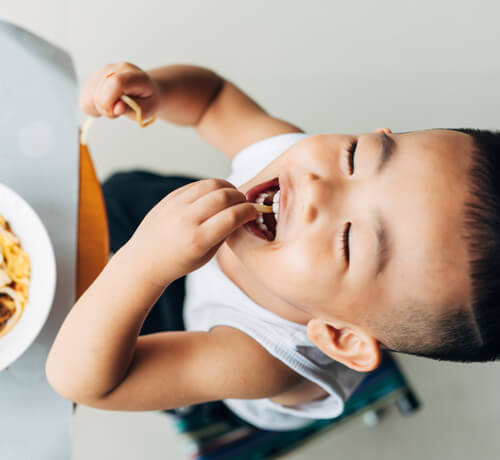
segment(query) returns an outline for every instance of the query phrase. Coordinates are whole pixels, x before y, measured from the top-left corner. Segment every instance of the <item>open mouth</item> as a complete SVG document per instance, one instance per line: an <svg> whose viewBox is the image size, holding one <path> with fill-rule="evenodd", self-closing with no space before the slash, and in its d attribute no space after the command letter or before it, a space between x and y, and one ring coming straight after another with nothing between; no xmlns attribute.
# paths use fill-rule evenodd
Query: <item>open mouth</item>
<svg viewBox="0 0 500 460"><path fill-rule="evenodd" d="M257 203L263 205L272 206L273 212L263 213L259 212L256 220L246 223L245 228L251 233L258 237L268 241L272 241L276 239L276 234L279 217L280 195L280 190L279 179L276 178L258 185L250 189L246 194L248 202Z"/></svg>

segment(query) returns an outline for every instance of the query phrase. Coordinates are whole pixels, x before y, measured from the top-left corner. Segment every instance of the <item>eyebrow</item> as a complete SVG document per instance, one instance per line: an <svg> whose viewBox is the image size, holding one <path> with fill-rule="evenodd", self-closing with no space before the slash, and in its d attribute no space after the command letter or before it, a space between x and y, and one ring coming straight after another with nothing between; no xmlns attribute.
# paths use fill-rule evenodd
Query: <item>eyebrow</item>
<svg viewBox="0 0 500 460"><path fill-rule="evenodd" d="M381 214L378 211L375 216L375 225L377 242L376 255L376 266L375 277L378 277L386 267L391 255L392 250L391 249L389 236L386 223ZM384 132L382 134L382 149L377 167L377 172L379 175L387 165L389 161L393 156L395 152L395 140Z"/></svg>
<svg viewBox="0 0 500 460"><path fill-rule="evenodd" d="M377 166L377 173L381 172L387 164L393 155L395 151L395 141L384 132L382 134L382 150L379 158L379 162Z"/></svg>
<svg viewBox="0 0 500 460"><path fill-rule="evenodd" d="M375 217L376 227L377 249L376 247L376 266L375 277L378 277L385 268L390 258L392 252L389 235L387 230L387 226L381 214L377 212Z"/></svg>

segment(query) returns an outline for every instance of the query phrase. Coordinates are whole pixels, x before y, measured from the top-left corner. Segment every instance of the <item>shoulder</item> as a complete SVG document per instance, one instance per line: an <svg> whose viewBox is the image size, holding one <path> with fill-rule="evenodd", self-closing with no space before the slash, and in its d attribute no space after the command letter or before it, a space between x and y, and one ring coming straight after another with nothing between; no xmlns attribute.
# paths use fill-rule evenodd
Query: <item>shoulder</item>
<svg viewBox="0 0 500 460"><path fill-rule="evenodd" d="M293 406L306 403L328 397L328 392L313 382L300 375L280 360L272 355L252 337L233 327L220 326L212 330L212 335L221 341L220 346L231 344L231 359L238 358L228 365L233 367L231 374L232 385L237 386L241 382L240 396L228 396L232 398L252 399L257 398L268 398L277 403L284 406Z"/></svg>
<svg viewBox="0 0 500 460"><path fill-rule="evenodd" d="M289 391L304 379L284 363L272 355L258 342L248 334L236 328L229 326L216 326L210 333L211 339L220 351L217 355L218 362L217 367L221 366L225 369L230 369L227 382L233 391L227 392L224 398L242 398L247 399L275 397Z"/></svg>

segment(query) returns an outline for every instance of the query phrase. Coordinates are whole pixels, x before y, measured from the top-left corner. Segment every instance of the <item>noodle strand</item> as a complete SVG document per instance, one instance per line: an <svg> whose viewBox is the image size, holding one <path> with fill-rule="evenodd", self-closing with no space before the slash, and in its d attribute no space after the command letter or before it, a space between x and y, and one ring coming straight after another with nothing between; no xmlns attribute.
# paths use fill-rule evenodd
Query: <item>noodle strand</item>
<svg viewBox="0 0 500 460"><path fill-rule="evenodd" d="M136 112L136 119L140 127L143 128L148 126L153 123L156 119L156 115L152 117L148 122L144 122L142 116L142 110L140 106L130 97L126 95L122 95L120 99L132 109ZM87 145L88 141L88 134L89 130L93 123L96 117L89 116L84 123L81 130L80 139L80 144Z"/></svg>

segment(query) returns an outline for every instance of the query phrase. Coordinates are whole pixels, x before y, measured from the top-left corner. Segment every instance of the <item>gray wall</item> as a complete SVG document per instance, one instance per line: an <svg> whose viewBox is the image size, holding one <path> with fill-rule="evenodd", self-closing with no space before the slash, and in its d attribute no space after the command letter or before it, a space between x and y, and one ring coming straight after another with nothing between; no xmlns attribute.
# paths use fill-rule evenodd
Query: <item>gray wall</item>
<svg viewBox="0 0 500 460"><path fill-rule="evenodd" d="M500 123L499 105L500 97L495 84L500 73L499 31L500 3L492 1L425 0L418 2L390 0L371 1L271 0L236 1L96 0L75 1L53 0L1 0L0 17L14 20L69 50L73 55L81 86L91 73L104 64L127 60L146 69L171 63L193 63L208 66L237 83L272 113L295 123L310 132L359 132L385 126L398 131L436 127L497 127ZM199 140L191 130L158 123L143 131L128 120L100 120L91 131L90 144L101 179L117 168L143 167L208 176L224 176L229 169L226 159Z"/></svg>

